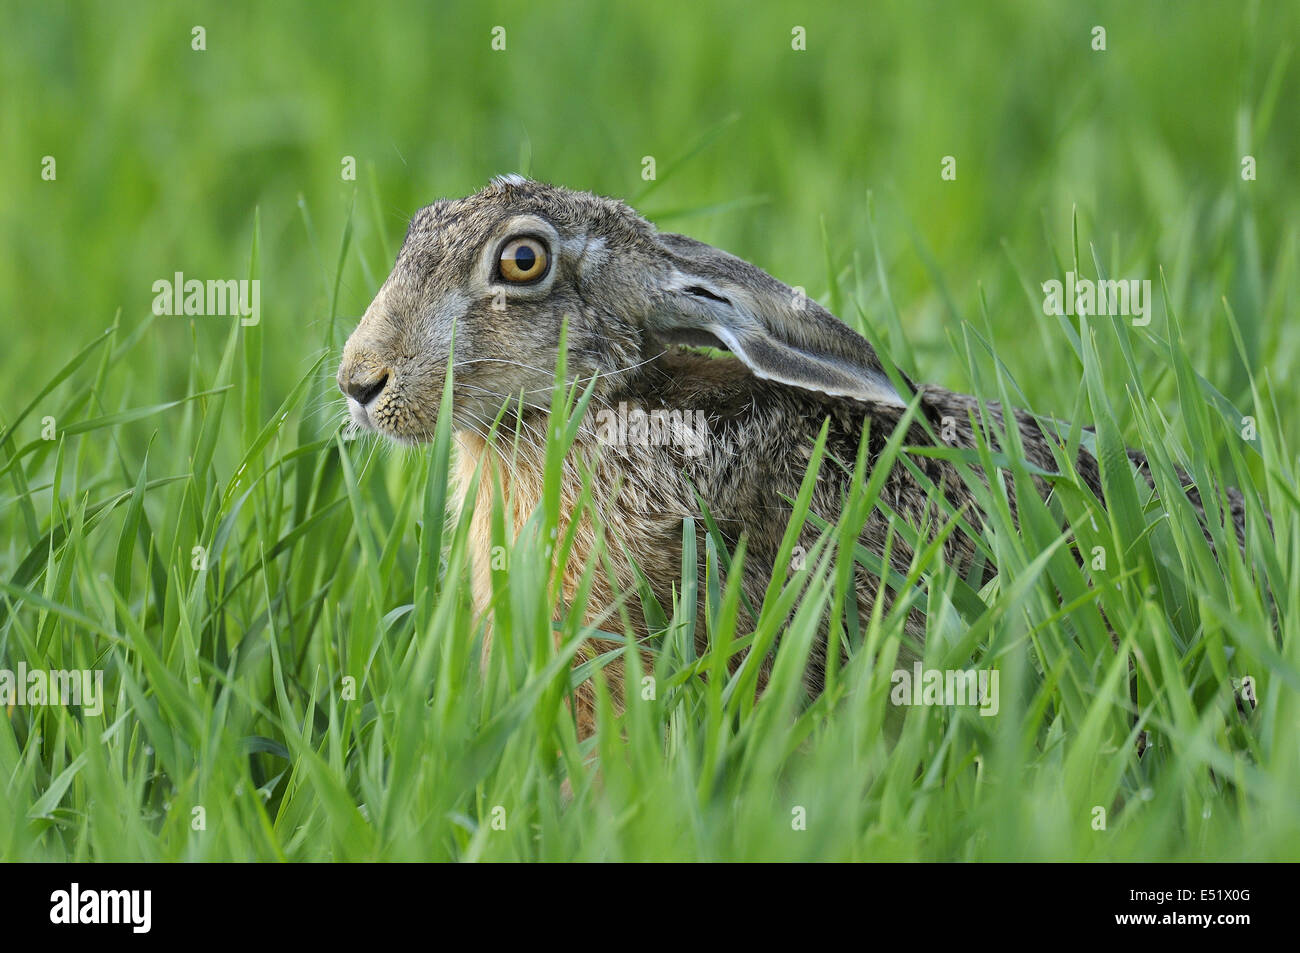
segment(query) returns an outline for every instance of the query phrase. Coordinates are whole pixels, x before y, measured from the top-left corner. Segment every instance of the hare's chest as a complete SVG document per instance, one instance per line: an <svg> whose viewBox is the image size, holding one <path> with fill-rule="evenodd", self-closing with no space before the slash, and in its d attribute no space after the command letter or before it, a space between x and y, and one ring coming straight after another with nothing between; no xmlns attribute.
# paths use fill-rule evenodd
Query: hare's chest
<svg viewBox="0 0 1300 953"><path fill-rule="evenodd" d="M588 566L596 565L588 600L594 615L605 615L619 592L636 592L636 573L626 557L631 557L658 595L671 598L672 586L680 577L682 519L695 515L687 486L653 460L608 447L594 454L579 440L560 471L560 514L557 537L572 541L560 570L561 589L567 603L577 595ZM545 490L544 460L516 454L504 460L477 435L461 434L456 461L457 515L471 520L469 538L474 605L481 612L492 602L492 570L504 562L492 535L494 505L505 506L506 550L513 545L531 515L542 507ZM470 508L469 492L476 494Z"/></svg>
<svg viewBox="0 0 1300 953"><path fill-rule="evenodd" d="M461 434L458 440L454 482L456 487L455 512L460 519L469 519L468 545L472 571L472 595L476 610L482 612L489 606L492 595L492 571L508 566L510 553L530 517L542 507L545 488L543 461L524 454L509 454L505 460L477 434ZM557 536L567 538L574 519L580 521L565 564L561 569L562 590L567 601L576 590L584 569L594 551L594 537L590 515L577 512L583 486L566 466L562 475L560 517ZM505 545L493 538L494 509L497 505L504 507ZM597 595L606 587L597 585Z"/></svg>

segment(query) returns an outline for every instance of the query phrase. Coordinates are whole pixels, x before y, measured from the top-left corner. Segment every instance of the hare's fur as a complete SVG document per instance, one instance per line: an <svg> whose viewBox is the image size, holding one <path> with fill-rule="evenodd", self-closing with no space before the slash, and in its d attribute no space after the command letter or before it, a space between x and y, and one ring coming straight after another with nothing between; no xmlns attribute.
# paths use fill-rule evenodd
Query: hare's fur
<svg viewBox="0 0 1300 953"><path fill-rule="evenodd" d="M591 405L564 467L562 534L581 494L583 470L591 469L594 509L606 532L613 579L598 573L590 597L590 621L621 631L613 606L636 588L630 555L666 607L681 577L682 520L702 517L697 492L731 546L747 539L742 589L753 606L762 603L782 538L818 432L829 419L828 443L811 504L814 513L834 524L846 495L864 427L869 427L867 466L871 467L906 410L911 381L891 382L870 344L823 309L749 263L685 237L662 234L622 202L508 176L466 199L440 200L416 214L391 274L346 345L339 378L351 406L357 424L403 442L423 442L434 433L445 373L454 353L452 422L458 433L460 486L468 486L476 469L483 473L473 519L475 600L486 607L489 594L491 471L514 500L515 532L541 498L545 424L563 320L568 318L567 376L581 385L596 380ZM948 446L975 447L977 425L996 446L1004 412L992 404L984 420L973 397L924 386L906 445L931 444L942 429ZM595 414L622 405L629 410L702 411L708 430L701 447L609 443L599 440ZM945 522L926 485L897 463L887 477L879 500L912 525L935 531ZM537 239L551 256L547 273L534 283L511 287L495 269L502 243L520 234ZM916 455L911 460L978 534L982 516L967 485L952 464ZM1013 417L1027 461L1043 470L1057 470L1053 434L1019 410ZM518 445L489 449L482 434L508 403L521 410ZM563 592L571 597L596 541L596 527L579 526ZM944 560L965 574L975 568L976 546L959 530L944 542ZM860 541L870 552L885 553L890 516L879 507L867 519ZM864 616L889 589L856 565L857 605ZM1097 463L1082 450L1073 464L1094 494L1102 498ZM811 693L822 687L825 644L816 646L805 679ZM905 574L913 553L897 534L890 543L891 564ZM583 733L591 731L591 692L582 691L578 715ZM638 636L648 635L634 596L625 602ZM702 344L728 349L736 356L710 357L684 346ZM621 665L606 669L616 703L621 699ZM1238 533L1244 516L1239 494L1228 495ZM810 551L818 534L810 521L799 544ZM907 628L922 638L922 619L914 613ZM583 658L615 646L599 643L584 650Z"/></svg>

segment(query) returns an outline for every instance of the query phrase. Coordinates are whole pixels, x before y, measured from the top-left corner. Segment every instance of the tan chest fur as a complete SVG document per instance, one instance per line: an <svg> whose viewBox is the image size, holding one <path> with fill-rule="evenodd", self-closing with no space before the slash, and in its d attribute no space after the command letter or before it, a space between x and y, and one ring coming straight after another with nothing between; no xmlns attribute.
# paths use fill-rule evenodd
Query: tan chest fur
<svg viewBox="0 0 1300 953"><path fill-rule="evenodd" d="M458 433L454 479L456 486L456 512L465 513L468 492L478 481L469 534L472 597L476 613L488 613L492 604L492 523L495 486L500 486L501 499L506 509L507 549L516 541L530 515L541 505L543 494L543 451L527 445L501 455L475 433ZM583 487L581 472L574 459L594 460L592 481L593 507L614 538L637 540L644 538L646 493L639 479L628 480L626 461L593 459L579 448L566 461L562 476L559 536L563 538L571 531L573 513L578 507ZM600 559L587 600L584 624L618 633L624 626L615 606L616 592L635 592L633 575L620 551ZM582 517L573 536L573 544L560 581L562 600L566 606L575 599L585 570L598 546L597 529L589 517ZM585 681L576 691L579 737L585 737L594 730L594 689ZM617 711L623 709L623 660L615 658L603 670ZM621 647L622 641L591 639L577 653L575 665ZM639 545L630 554L653 573L669 553L645 553ZM627 613L637 637L647 636L639 609ZM482 662L486 667L492 644L492 620L487 617ZM646 668L652 661L643 655Z"/></svg>

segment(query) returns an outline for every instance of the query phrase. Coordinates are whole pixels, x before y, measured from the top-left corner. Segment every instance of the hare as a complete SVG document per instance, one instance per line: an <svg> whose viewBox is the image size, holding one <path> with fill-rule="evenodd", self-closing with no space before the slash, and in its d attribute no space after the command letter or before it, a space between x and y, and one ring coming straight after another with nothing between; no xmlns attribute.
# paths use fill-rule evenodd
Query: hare
<svg viewBox="0 0 1300 953"><path fill-rule="evenodd" d="M669 605L681 573L682 520L701 517L701 498L729 544L748 540L741 589L753 606L761 604L814 441L828 419L826 454L852 465L868 423L870 467L909 406L868 341L814 302L744 260L685 236L662 233L621 201L505 175L469 198L439 200L415 214L392 271L346 344L337 379L357 426L406 444L433 437L445 375L454 350L452 425L458 434L461 486L480 465L497 466L483 433L506 405L518 411L525 440L499 478L517 500L515 530L541 496L545 421L566 316L568 380L595 383L586 421L569 453L563 496L567 508L579 498L582 461L594 468L594 506L605 526L647 578L660 604ZM942 426L949 446L976 447L977 400L933 386L917 387L900 375L898 383L920 393L919 410L906 443L931 444ZM682 413L708 431L694 440L602 440L596 416L618 414ZM899 463L889 473L880 498L913 525L938 525L928 487ZM1050 435L1027 413L986 405L998 428L1014 423L1029 463L1055 471ZM918 470L979 530L979 508L954 466L940 459L916 457ZM481 608L489 603L489 480L483 479L474 513L474 598ZM852 478L846 468L824 462L815 486L811 510L834 523ZM612 578L598 577L589 600L593 619L636 585L632 565L616 560ZM957 531L943 543L944 560L964 573L975 564L976 545ZM565 593L571 593L595 540L590 526L578 530ZM883 555L890 517L877 511L867 519L860 542ZM871 612L879 582L859 565L855 581L859 611ZM804 675L810 694L821 690L826 650L823 636ZM592 692L587 682L577 696L580 734L593 730ZM1075 467L1100 500L1097 461L1081 449ZM913 551L895 536L890 554L893 567L905 573ZM1230 491L1231 514L1240 534L1244 516L1240 495ZM621 670L616 664L606 670L616 703L620 702ZM909 632L921 639L924 620L908 618ZM810 524L800 544L810 548L817 534ZM728 358L700 352L700 344L731 353ZM639 636L647 636L645 620L633 618Z"/></svg>

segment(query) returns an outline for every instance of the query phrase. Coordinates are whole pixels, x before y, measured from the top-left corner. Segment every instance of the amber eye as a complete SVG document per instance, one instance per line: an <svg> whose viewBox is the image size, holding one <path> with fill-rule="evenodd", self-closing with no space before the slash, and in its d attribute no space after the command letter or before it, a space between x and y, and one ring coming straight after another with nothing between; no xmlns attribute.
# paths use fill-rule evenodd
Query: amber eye
<svg viewBox="0 0 1300 953"><path fill-rule="evenodd" d="M532 282L542 277L547 272L549 260L545 246L537 239L528 236L510 240L501 250L499 262L500 275L506 281L518 283Z"/></svg>

